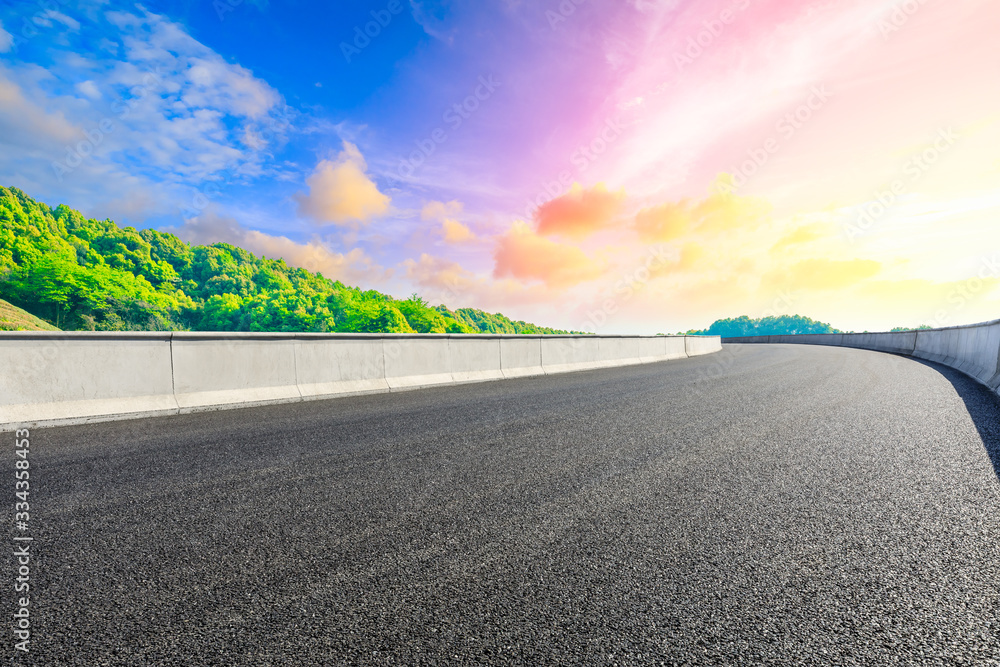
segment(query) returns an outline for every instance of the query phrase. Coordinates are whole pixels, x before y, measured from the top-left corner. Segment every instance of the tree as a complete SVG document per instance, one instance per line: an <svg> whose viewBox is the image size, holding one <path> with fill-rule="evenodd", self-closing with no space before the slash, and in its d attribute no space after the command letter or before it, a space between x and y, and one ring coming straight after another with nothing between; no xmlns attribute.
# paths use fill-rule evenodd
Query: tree
<svg viewBox="0 0 1000 667"><path fill-rule="evenodd" d="M224 331L289 331L507 333L567 333L472 309L453 311L444 306L433 308L417 293L402 301L374 290L363 291L275 259L259 257L242 248L224 243L193 247L170 233L119 227L111 220L93 220L64 205L52 208L35 201L16 188L0 188L0 295L29 312L58 322L61 327L106 330L175 329L195 328Z"/></svg>
<svg viewBox="0 0 1000 667"><path fill-rule="evenodd" d="M240 330L240 323L243 303L241 298L234 294L216 294L209 298L202 309L202 316L199 328L205 331L233 331Z"/></svg>
<svg viewBox="0 0 1000 667"><path fill-rule="evenodd" d="M816 321L800 315L792 315L770 316L758 319L752 319L745 315L735 318L717 320L706 330L693 330L686 332L691 335L718 335L724 337L735 337L769 335L799 334L812 333L841 333L828 324Z"/></svg>

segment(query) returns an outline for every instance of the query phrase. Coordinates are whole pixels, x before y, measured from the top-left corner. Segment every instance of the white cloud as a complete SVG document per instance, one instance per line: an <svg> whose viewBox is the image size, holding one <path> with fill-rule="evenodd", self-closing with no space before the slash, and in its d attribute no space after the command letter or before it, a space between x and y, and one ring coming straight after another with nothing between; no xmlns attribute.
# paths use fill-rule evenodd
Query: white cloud
<svg viewBox="0 0 1000 667"><path fill-rule="evenodd" d="M306 182L309 187L308 195L299 193L296 197L302 215L310 217L319 222L330 222L337 224L356 222L365 223L386 213L389 208L390 198L379 191L377 186L366 173L367 165L357 146L345 141L343 150L336 159L321 161Z"/></svg>
<svg viewBox="0 0 1000 667"><path fill-rule="evenodd" d="M440 222L441 226L440 232L443 239L446 243L457 244L469 242L476 240L476 236L469 227L460 221L457 217L462 213L463 205L458 200L449 202L431 201L426 203L421 212L421 219L426 220L434 220Z"/></svg>
<svg viewBox="0 0 1000 667"><path fill-rule="evenodd" d="M17 185L40 197L56 198L87 210L102 202L98 193L122 193L122 201L105 202L136 223L134 216L174 214L191 198L191 189L222 181L231 183L262 175L279 175L272 156L287 142L292 113L276 90L242 66L230 63L168 19L137 6L133 11L84 12L77 18L91 17L81 25L74 19L53 11L44 12L43 21L62 23L99 47L92 52L78 51L43 33L35 39L46 40L46 67L23 61L0 63L0 182ZM0 50L10 47L7 31L0 32ZM88 103L99 98L107 104Z"/></svg>
<svg viewBox="0 0 1000 667"><path fill-rule="evenodd" d="M49 9L42 14L43 20L47 19L51 19L61 23L74 32L80 30L81 24L76 20L62 13L55 10Z"/></svg>
<svg viewBox="0 0 1000 667"><path fill-rule="evenodd" d="M470 306L487 310L516 308L521 311L520 317L533 317L543 312L531 314L531 307L547 303L549 296L545 291L526 286L516 280L502 279L474 274L453 261L423 253L418 260L407 259L402 262L403 276L432 305L443 304L453 309Z"/></svg>
<svg viewBox="0 0 1000 667"><path fill-rule="evenodd" d="M86 80L76 84L75 87L78 92L91 99L100 99L101 94L93 80Z"/></svg>
<svg viewBox="0 0 1000 667"><path fill-rule="evenodd" d="M360 248L354 248L345 253L333 251L317 238L305 243L300 243L283 236L276 236L244 228L235 219L208 212L192 219L181 227L164 230L175 234L189 243L207 245L223 241L241 247L253 253L273 259L284 259L289 265L320 273L327 278L340 281L348 285L375 288L380 286L393 275L393 271L380 266Z"/></svg>
<svg viewBox="0 0 1000 667"><path fill-rule="evenodd" d="M412 15L416 23L430 36L450 44L453 40L454 29L447 29L445 16L448 8L439 2L437 7L433 7L433 3L423 0L410 0Z"/></svg>
<svg viewBox="0 0 1000 667"><path fill-rule="evenodd" d="M174 234L183 240L193 245L211 245L215 243L223 242L241 246L247 231L233 218L217 214L214 210L207 210L203 214L186 221L182 227L165 227L162 231Z"/></svg>
<svg viewBox="0 0 1000 667"><path fill-rule="evenodd" d="M302 244L283 237L273 236L256 231L247 231L242 247L270 258L281 258L291 265L300 267L312 272L317 272L332 280L338 280L348 285L372 288L380 285L391 277L393 271L380 266L360 248L354 248L346 253L334 252L317 240Z"/></svg>
<svg viewBox="0 0 1000 667"><path fill-rule="evenodd" d="M186 91L184 100L191 107L208 107L224 111L236 117L260 118L279 102L279 97L276 91L263 81L255 78L250 71L238 65L228 63L213 53L211 58L190 58L187 76L192 85Z"/></svg>
<svg viewBox="0 0 1000 667"><path fill-rule="evenodd" d="M51 150L60 148L60 144L72 141L77 137L80 130L59 111L47 111L44 105L29 98L24 89L9 79L5 70L0 65L0 145L34 149L47 148ZM7 155L15 154L8 150Z"/></svg>

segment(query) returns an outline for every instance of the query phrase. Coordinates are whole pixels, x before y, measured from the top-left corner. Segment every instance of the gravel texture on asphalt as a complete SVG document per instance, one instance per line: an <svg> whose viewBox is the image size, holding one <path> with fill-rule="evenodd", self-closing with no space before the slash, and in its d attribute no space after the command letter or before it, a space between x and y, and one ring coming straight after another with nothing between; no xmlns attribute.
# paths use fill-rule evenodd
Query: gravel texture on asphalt
<svg viewBox="0 0 1000 667"><path fill-rule="evenodd" d="M31 431L32 651L16 665L638 664L1000 664L1000 400L969 378L938 365L870 351L814 346L730 345L716 355L655 364L352 398ZM14 463L11 442L4 446L8 471Z"/></svg>

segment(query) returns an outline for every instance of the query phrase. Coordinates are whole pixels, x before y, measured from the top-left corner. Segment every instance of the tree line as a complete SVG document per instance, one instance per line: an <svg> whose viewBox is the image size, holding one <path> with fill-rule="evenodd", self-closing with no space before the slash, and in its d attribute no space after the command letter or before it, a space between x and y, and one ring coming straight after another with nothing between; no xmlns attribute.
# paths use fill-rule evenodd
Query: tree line
<svg viewBox="0 0 1000 667"><path fill-rule="evenodd" d="M501 314L466 308L453 311L442 305L434 308L416 294L401 300L374 290L363 290L285 263L282 259L267 259L230 244L190 245L174 235L150 229L121 228L111 220L93 220L64 205L52 208L31 198L17 188L0 187L0 297L64 330L119 330L270 331L400 333L467 333L556 334L569 332L512 320Z"/></svg>
<svg viewBox="0 0 1000 667"><path fill-rule="evenodd" d="M800 334L843 333L829 324L817 321L801 315L787 315L771 316L755 319L744 315L739 317L717 320L705 330L694 330L686 333L693 335L718 335L724 338L731 337Z"/></svg>
<svg viewBox="0 0 1000 667"><path fill-rule="evenodd" d="M716 320L709 328L702 330L692 330L685 333L692 335L718 335L724 337L763 336L770 335L845 333L855 333L851 331L843 331L835 328L830 325L801 315L782 315L753 319L745 315L740 317ZM897 332L932 329L927 324L916 327L897 327L890 330Z"/></svg>

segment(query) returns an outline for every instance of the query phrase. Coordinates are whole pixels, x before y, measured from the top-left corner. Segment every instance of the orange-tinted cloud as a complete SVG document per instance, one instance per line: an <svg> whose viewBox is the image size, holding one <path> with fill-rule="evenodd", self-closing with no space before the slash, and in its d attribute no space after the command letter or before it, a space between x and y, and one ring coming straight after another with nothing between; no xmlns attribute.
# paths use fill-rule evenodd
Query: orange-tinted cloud
<svg viewBox="0 0 1000 667"><path fill-rule="evenodd" d="M693 271L698 267L705 255L705 251L699 244L689 243L684 245L681 250L680 259L675 266L678 271Z"/></svg>
<svg viewBox="0 0 1000 667"><path fill-rule="evenodd" d="M551 296L543 290L539 290L510 279L498 280L474 274L453 261L423 253L418 260L407 259L401 264L405 269L404 277L420 290L420 294L432 304L443 303L452 309L472 305L481 308L499 308L530 305L546 302Z"/></svg>
<svg viewBox="0 0 1000 667"><path fill-rule="evenodd" d="M181 228L165 228L191 244L209 244L224 242L243 248L255 254L274 259L284 259L289 265L320 273L331 280L339 280L349 285L358 285L369 288L378 287L393 274L392 269L386 269L379 265L360 248L355 248L346 253L333 252L320 241L315 239L305 243L296 242L286 237L276 236L245 228L232 218L217 215L209 211L185 223Z"/></svg>
<svg viewBox="0 0 1000 667"><path fill-rule="evenodd" d="M355 248L346 253L333 252L320 242L314 240L304 244L295 242L285 237L277 237L254 231L248 231L241 245L250 251L267 257L284 259L288 264L319 273L332 280L338 280L348 285L370 288L377 287L392 275L392 269L385 269L377 264L361 248Z"/></svg>
<svg viewBox="0 0 1000 667"><path fill-rule="evenodd" d="M435 220L447 217L457 217L463 212L463 205L457 199L449 202L433 201L427 202L424 206L421 212L421 218L424 220Z"/></svg>
<svg viewBox="0 0 1000 667"><path fill-rule="evenodd" d="M639 211L635 220L635 228L643 242L659 242L675 240L685 235L691 229L691 210L686 200L678 202L666 203Z"/></svg>
<svg viewBox="0 0 1000 667"><path fill-rule="evenodd" d="M771 212L771 205L766 201L758 198L738 196L720 185L725 183L727 178L724 174L718 181L711 194L702 199L694 201L684 199L642 209L637 214L634 223L635 230L644 242L659 242L676 240L690 233L719 234L739 229L756 227Z"/></svg>
<svg viewBox="0 0 1000 667"><path fill-rule="evenodd" d="M421 214L422 220L439 220L441 224L441 233L445 242L455 244L473 241L476 237L470 228L457 219L463 209L462 203L456 201L446 202L430 201L423 208Z"/></svg>
<svg viewBox="0 0 1000 667"><path fill-rule="evenodd" d="M651 276L656 277L670 275L683 272L693 272L704 266L702 261L705 256L705 251L703 247L695 243L687 243L680 249L680 256L678 260L661 264L651 270Z"/></svg>
<svg viewBox="0 0 1000 667"><path fill-rule="evenodd" d="M453 307L456 296L469 290L475 282L474 276L455 262L423 253L417 261L408 259L403 262L405 269L405 277L416 285L430 290L432 294L423 294L427 299L444 302Z"/></svg>
<svg viewBox="0 0 1000 667"><path fill-rule="evenodd" d="M390 198L379 191L376 185L365 172L366 164L359 150L352 143L344 142L344 149L336 160L322 160L306 182L309 188L309 194L297 193L295 197L299 204L300 214L322 223L346 224L353 222L365 223L386 213L389 208Z"/></svg>
<svg viewBox="0 0 1000 667"><path fill-rule="evenodd" d="M772 246L771 251L773 253L796 246L801 245L824 238L827 234L825 232L827 226L819 224L813 224L800 227L782 237Z"/></svg>
<svg viewBox="0 0 1000 667"><path fill-rule="evenodd" d="M603 184L598 184L592 188L586 189L576 183L567 193L549 201L538 208L534 216L539 235L558 235L575 238L582 238L611 225L615 217L619 212L625 196L624 190L610 193Z"/></svg>
<svg viewBox="0 0 1000 667"><path fill-rule="evenodd" d="M588 257L580 248L557 243L538 235L522 221L517 221L505 235L499 239L494 250L494 277L508 276L524 281L540 281L555 289L562 289L597 278L603 274L605 266Z"/></svg>
<svg viewBox="0 0 1000 667"><path fill-rule="evenodd" d="M456 220L447 218L442 221L442 232L444 240L448 243L463 243L476 239L475 235L467 226Z"/></svg>
<svg viewBox="0 0 1000 667"><path fill-rule="evenodd" d="M698 230L707 233L720 233L742 228L753 227L763 219L771 210L770 204L764 200L753 197L745 197L723 192L714 192L694 206L692 213L692 217L696 222Z"/></svg>

